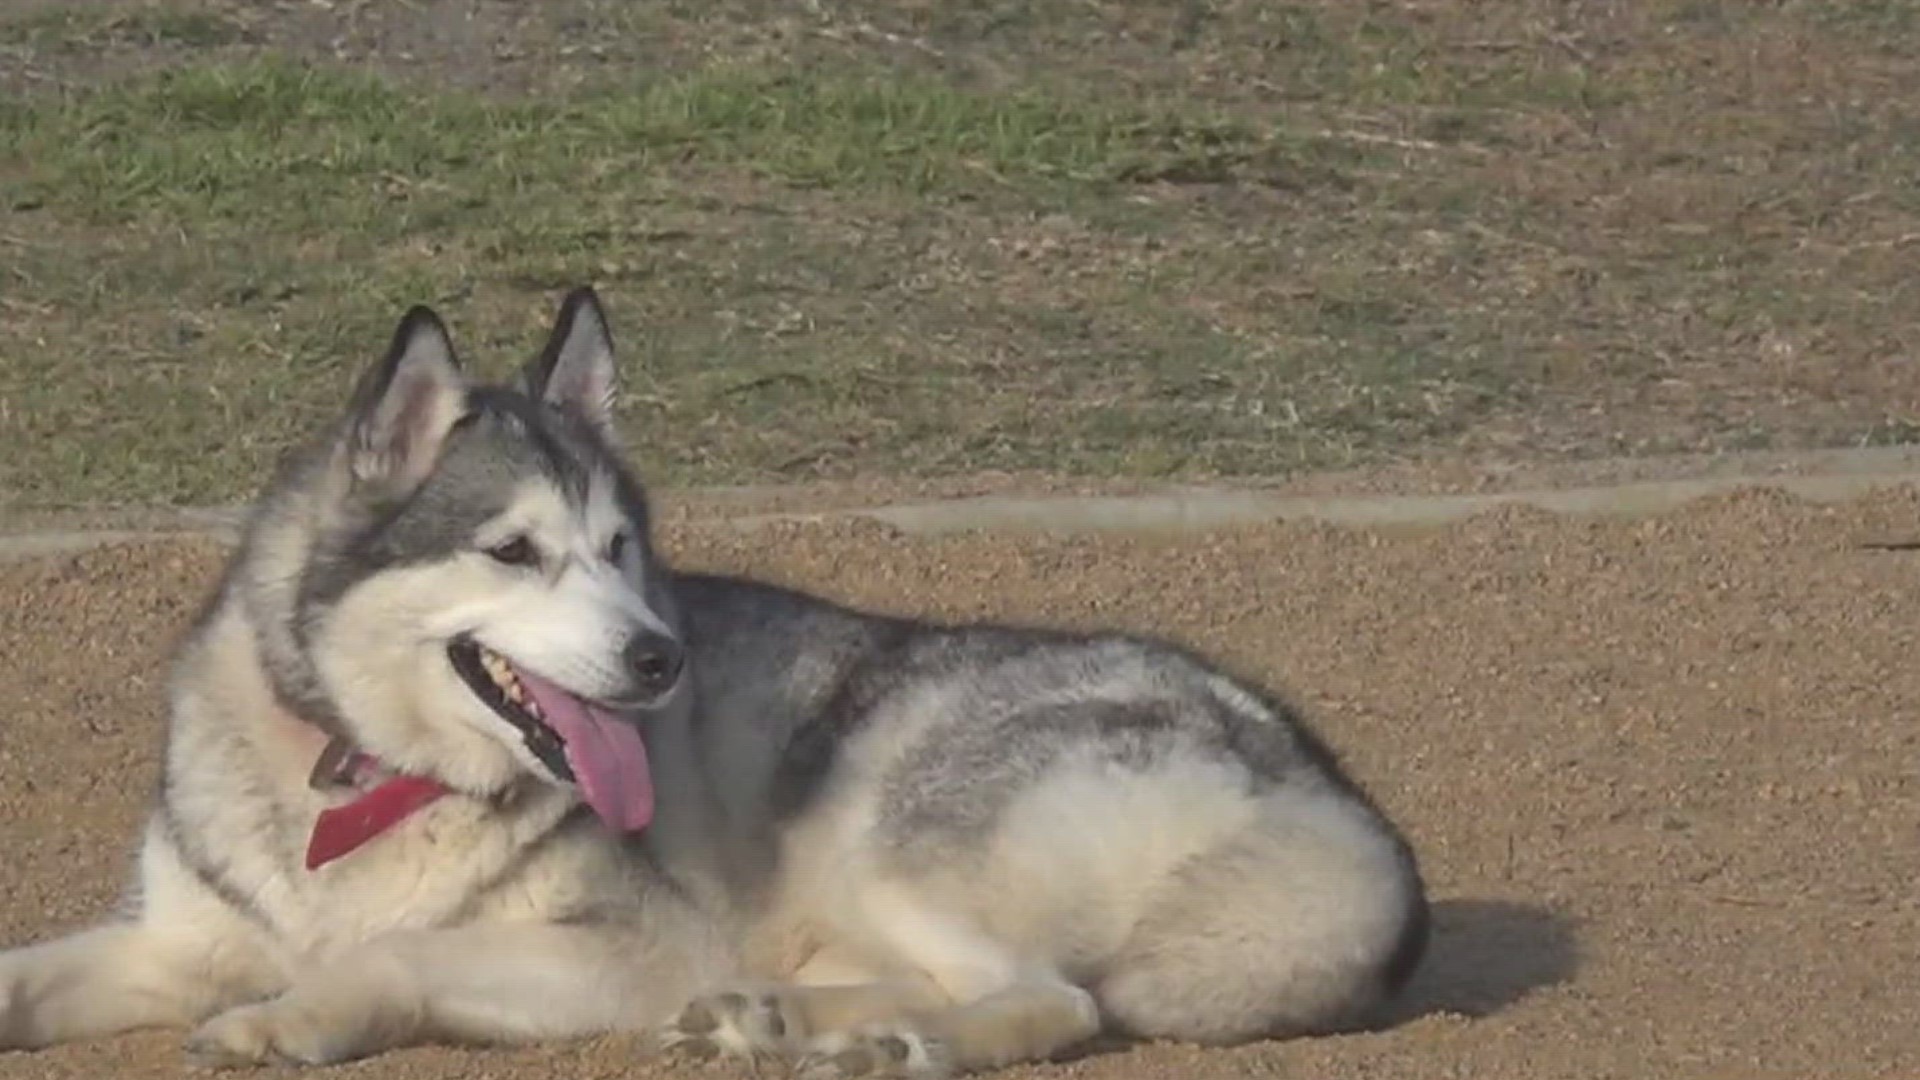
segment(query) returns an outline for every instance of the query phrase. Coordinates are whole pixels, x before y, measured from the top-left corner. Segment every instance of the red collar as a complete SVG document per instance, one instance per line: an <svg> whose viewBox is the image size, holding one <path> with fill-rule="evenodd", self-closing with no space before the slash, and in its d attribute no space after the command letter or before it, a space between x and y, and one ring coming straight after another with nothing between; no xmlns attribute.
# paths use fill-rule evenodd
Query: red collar
<svg viewBox="0 0 1920 1080"><path fill-rule="evenodd" d="M440 782L427 778L389 773L378 760L352 747L346 740L337 737L329 741L314 766L308 782L316 791L345 785L363 792L350 802L324 810L316 817L305 858L305 867L311 871L348 854L451 791Z"/></svg>

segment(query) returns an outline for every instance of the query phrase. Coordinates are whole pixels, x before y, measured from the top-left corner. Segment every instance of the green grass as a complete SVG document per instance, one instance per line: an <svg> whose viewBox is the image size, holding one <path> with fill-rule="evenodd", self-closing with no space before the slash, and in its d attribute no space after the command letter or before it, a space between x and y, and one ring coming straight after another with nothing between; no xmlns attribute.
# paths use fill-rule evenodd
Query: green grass
<svg viewBox="0 0 1920 1080"><path fill-rule="evenodd" d="M845 308L898 291L887 251L826 234L793 205L757 221L733 213L742 200L796 200L826 209L964 205L986 222L1080 207L1123 229L1155 229L1129 193L1149 183L1331 184L1356 157L1179 104L1115 104L1034 93L975 93L926 79L716 69L555 101L502 102L410 90L372 76L273 62L180 70L69 100L0 109L0 147L21 166L7 195L13 206L110 248L98 262L28 241L15 271L23 294L88 318L89 360L45 379L29 351L10 351L4 366L25 438L8 487L30 501L226 498L246 489L265 457L330 408L399 309L425 299L449 306L466 338L524 351L546 310L527 297L593 279L630 311L629 280L670 317L635 359L641 430L666 433L642 449L669 479L726 481L840 470L875 453L919 471L1032 466L1064 415L1081 431L1060 443L1061 460L1162 472L1248 456L1225 441L1189 445L1179 401L1132 416L1119 403L1191 363L1243 364L1242 345L1192 318L1051 346L1064 377L1023 378L1000 392L977 384L973 359L896 329L951 317L954 343L978 339L983 307L993 334L1046 342L1072 333L1046 300L980 295L946 316L941 296L925 296L927 310L847 320ZM796 276L837 308L796 338L780 324L806 318L784 300ZM1134 285L1130 302L1165 306ZM1166 433L1142 442L1143 423Z"/></svg>
<svg viewBox="0 0 1920 1080"><path fill-rule="evenodd" d="M1920 278L1910 270L1920 219L1920 83L1908 7L1682 1L1578 11L1544 0L1416 6L1166 0L905 5L855 0L809 8L763 0L651 6L555 0L439 53L377 21L328 24L199 0L62 8L0 22L0 443L0 505L205 502L245 496L275 453L330 414L408 304L439 305L472 363L495 373L535 346L559 290L590 280L608 297L624 349L628 440L656 480L681 484L1021 470L1088 476L1235 478L1420 457L1549 457L1818 445L1904 438L1919 407L1900 365L1920 327ZM445 0L416 0L384 18L450 18ZM336 63L337 41L365 51L360 68ZM515 68L484 45L505 41L527 58Z"/></svg>
<svg viewBox="0 0 1920 1080"><path fill-rule="evenodd" d="M721 165L794 186L927 193L1009 184L1106 183L1188 172L1223 178L1283 162L1287 148L1239 124L1144 106L1121 108L1036 94L973 95L930 82L717 70L567 102L495 103L464 96L419 95L364 75L266 62L241 68L190 68L52 109L15 108L4 114L5 145L34 164L22 196L105 224L151 217L173 220L241 220L275 204L277 225L304 230L352 219L378 236L468 223L473 210L515 218L524 208L584 187L588 194L683 165Z"/></svg>

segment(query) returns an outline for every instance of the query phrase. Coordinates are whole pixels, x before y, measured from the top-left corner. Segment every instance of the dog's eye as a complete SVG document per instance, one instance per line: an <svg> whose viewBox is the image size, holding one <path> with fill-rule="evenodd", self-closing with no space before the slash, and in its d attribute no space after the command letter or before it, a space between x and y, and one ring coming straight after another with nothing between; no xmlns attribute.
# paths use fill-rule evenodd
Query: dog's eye
<svg viewBox="0 0 1920 1080"><path fill-rule="evenodd" d="M627 535L623 532L615 534L609 542L607 554L609 561L617 564L621 562L627 548Z"/></svg>
<svg viewBox="0 0 1920 1080"><path fill-rule="evenodd" d="M487 554L496 561L509 566L528 566L535 560L535 553L532 543L523 535L514 537L487 549Z"/></svg>

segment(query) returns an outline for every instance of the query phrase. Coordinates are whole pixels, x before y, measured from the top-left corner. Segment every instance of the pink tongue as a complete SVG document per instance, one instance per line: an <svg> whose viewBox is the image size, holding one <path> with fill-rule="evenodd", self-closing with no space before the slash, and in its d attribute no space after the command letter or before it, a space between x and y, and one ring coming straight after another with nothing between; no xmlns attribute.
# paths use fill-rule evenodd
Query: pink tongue
<svg viewBox="0 0 1920 1080"><path fill-rule="evenodd" d="M538 707L543 719L564 741L564 755L588 804L607 825L621 831L638 831L650 823L654 808L654 796L646 750L636 725L579 698L560 687L518 667L515 672Z"/></svg>

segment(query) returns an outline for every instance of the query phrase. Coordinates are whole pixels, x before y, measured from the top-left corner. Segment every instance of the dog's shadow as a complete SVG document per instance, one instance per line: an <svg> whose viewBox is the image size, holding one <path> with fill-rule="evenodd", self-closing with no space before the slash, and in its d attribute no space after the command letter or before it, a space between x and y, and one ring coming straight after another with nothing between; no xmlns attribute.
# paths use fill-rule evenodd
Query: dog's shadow
<svg viewBox="0 0 1920 1080"><path fill-rule="evenodd" d="M1580 959L1571 919L1544 907L1505 900L1457 899L1434 903L1432 932L1426 957L1379 1026L1392 1027L1438 1012L1478 1017L1498 1013L1537 990L1565 982L1576 974Z"/></svg>

